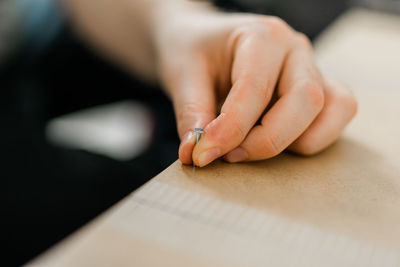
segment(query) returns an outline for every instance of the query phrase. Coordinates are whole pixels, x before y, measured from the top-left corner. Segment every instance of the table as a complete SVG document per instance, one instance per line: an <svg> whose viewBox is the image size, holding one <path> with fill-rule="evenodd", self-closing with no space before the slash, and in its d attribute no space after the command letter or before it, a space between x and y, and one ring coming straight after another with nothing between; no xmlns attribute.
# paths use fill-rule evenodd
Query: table
<svg viewBox="0 0 400 267"><path fill-rule="evenodd" d="M352 88L359 101L359 114L346 130L341 140L325 151L314 157L300 157L285 153L269 160L254 163L228 164L220 161L202 169L183 165L178 161L95 220L32 262L32 265L55 266L400 266L400 153L400 89L399 65L400 61L400 17L359 9L352 9L341 17L318 38L315 45L317 61L323 72L346 83Z"/></svg>

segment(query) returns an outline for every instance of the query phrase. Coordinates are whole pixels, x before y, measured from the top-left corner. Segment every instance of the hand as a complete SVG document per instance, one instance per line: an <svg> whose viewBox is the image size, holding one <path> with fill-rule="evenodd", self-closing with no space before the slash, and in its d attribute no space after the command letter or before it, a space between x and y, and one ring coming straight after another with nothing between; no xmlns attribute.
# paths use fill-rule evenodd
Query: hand
<svg viewBox="0 0 400 267"><path fill-rule="evenodd" d="M342 130L356 113L357 105L353 96L342 86L321 76L313 60L311 43L303 34L296 32L280 19L275 17L243 14L226 14L213 11L181 14L169 21L159 39L158 48L160 74L174 105L181 144L179 151L179 159L186 164L194 163L201 167L220 157L230 162L252 161L266 159L274 156L286 149L305 155L315 154L333 143L339 136ZM202 135L200 142L194 147L195 137L192 131L195 127L205 128L206 133ZM223 103L220 112L217 108Z"/></svg>

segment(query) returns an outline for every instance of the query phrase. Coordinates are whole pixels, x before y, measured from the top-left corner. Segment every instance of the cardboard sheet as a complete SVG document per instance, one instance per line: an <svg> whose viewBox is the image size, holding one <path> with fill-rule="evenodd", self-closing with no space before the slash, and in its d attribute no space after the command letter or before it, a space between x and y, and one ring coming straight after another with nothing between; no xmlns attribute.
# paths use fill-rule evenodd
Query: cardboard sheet
<svg viewBox="0 0 400 267"><path fill-rule="evenodd" d="M400 266L400 84L399 67L400 19L392 16L359 10L352 10L346 14L319 39L316 46L318 62L324 72L345 82L352 87L360 103L359 114L340 140L329 149L314 157L300 157L290 154L284 154L272 159L256 163L228 164L220 161L201 169L183 165L178 161L102 216L31 264L66 266Z"/></svg>

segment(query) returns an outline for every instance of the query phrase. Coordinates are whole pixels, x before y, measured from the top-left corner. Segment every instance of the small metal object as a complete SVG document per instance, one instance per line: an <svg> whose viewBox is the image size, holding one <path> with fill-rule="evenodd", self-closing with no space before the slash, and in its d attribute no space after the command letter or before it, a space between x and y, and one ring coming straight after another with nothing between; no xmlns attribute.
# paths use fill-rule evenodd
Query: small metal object
<svg viewBox="0 0 400 267"><path fill-rule="evenodd" d="M196 140L195 144L197 144L199 140L202 133L205 133L205 130L201 128L194 128L194 132L196 133ZM193 160L193 172L195 168L195 164Z"/></svg>
<svg viewBox="0 0 400 267"><path fill-rule="evenodd" d="M197 144L199 140L202 133L205 133L205 130L201 128L194 128L194 132L196 133L196 144Z"/></svg>

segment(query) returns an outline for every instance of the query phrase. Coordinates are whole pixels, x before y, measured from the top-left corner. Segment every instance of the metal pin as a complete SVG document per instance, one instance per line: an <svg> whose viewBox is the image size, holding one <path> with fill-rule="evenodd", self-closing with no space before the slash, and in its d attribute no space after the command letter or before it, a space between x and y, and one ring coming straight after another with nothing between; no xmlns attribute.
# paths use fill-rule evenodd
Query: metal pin
<svg viewBox="0 0 400 267"><path fill-rule="evenodd" d="M194 132L196 133L196 140L195 144L197 144L199 141L202 133L205 133L205 130L201 128L194 128ZM194 160L193 163L193 168L194 166L195 168ZM193 169L194 172L194 168Z"/></svg>
<svg viewBox="0 0 400 267"><path fill-rule="evenodd" d="M196 133L196 144L197 144L199 140L202 133L205 133L205 130L201 128L194 128L194 132Z"/></svg>

